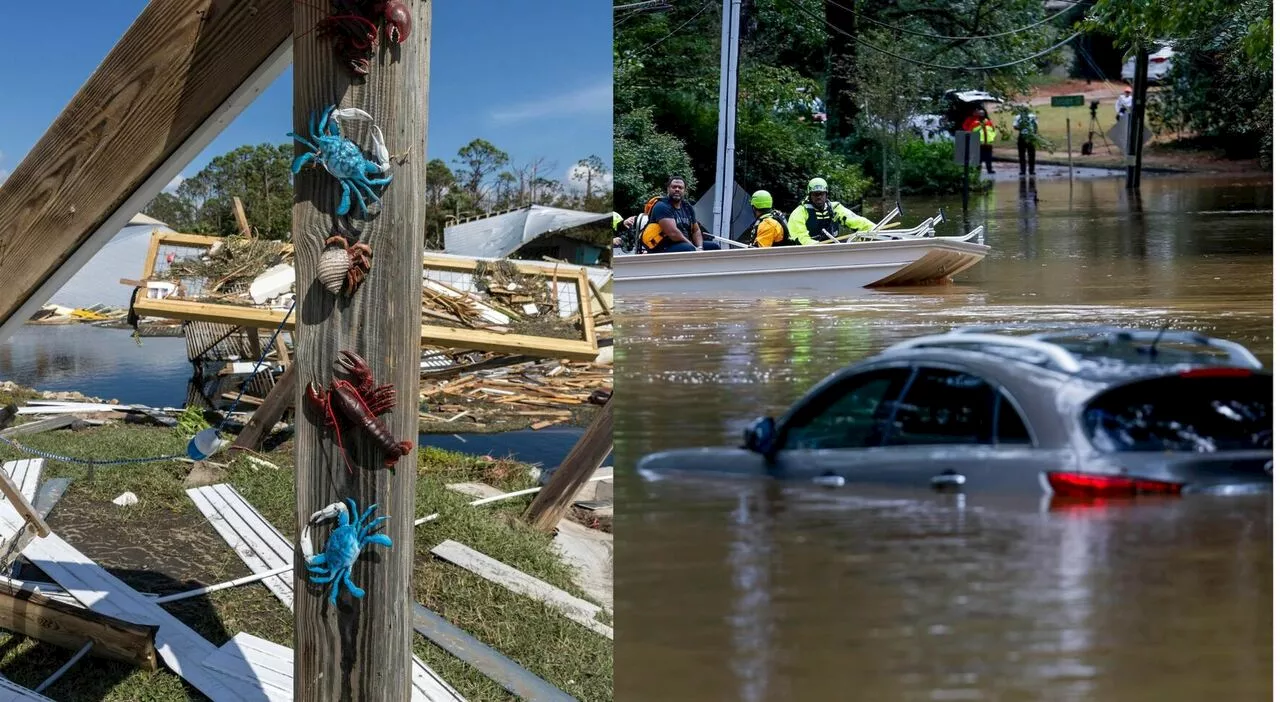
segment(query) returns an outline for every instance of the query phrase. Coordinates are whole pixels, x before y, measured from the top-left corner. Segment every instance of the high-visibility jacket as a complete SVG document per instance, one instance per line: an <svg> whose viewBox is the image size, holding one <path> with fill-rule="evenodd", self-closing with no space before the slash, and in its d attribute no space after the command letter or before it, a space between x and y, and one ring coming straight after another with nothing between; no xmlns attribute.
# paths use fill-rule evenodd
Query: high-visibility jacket
<svg viewBox="0 0 1280 702"><path fill-rule="evenodd" d="M875 223L858 215L838 202L828 202L825 208L820 211L808 200L795 208L788 219L788 234L802 245L816 244L828 238L824 232L833 236L839 233L837 223L841 223L856 231L867 231L875 227Z"/></svg>
<svg viewBox="0 0 1280 702"><path fill-rule="evenodd" d="M976 124L972 131L979 133L981 145L993 145L997 136L997 132L992 122L988 119Z"/></svg>

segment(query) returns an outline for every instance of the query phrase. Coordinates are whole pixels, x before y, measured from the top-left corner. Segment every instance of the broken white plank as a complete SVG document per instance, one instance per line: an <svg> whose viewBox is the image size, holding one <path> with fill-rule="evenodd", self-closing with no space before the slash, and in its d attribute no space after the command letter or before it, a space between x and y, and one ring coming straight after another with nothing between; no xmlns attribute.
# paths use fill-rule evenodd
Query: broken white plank
<svg viewBox="0 0 1280 702"><path fill-rule="evenodd" d="M214 702L237 702L267 699L260 686L206 668L200 664L218 650L211 643L150 600L107 572L54 533L46 537L34 539L22 552L25 557L92 611L133 622L158 626L155 641L156 649L168 667ZM6 503L0 506L0 522L8 522L16 529L13 519L17 516Z"/></svg>
<svg viewBox="0 0 1280 702"><path fill-rule="evenodd" d="M293 547L275 527L271 524L232 485L222 483L187 490L188 494L217 531L254 573L291 567L294 551ZM448 700L465 702L464 698L415 655L414 660L414 701L433 702ZM291 573L264 579L269 588L289 609L293 609L294 585ZM280 647L289 652L290 668L289 699L292 699L292 649ZM225 665L228 659L222 658L218 664Z"/></svg>
<svg viewBox="0 0 1280 702"><path fill-rule="evenodd" d="M52 699L21 686L0 675L0 702L54 702Z"/></svg>
<svg viewBox="0 0 1280 702"><path fill-rule="evenodd" d="M39 480L44 464L44 458L22 459L3 463L2 469L10 478L13 483L28 502L33 502L39 485Z"/></svg>
<svg viewBox="0 0 1280 702"><path fill-rule="evenodd" d="M81 403L37 404L33 402L18 409L17 414L22 415L63 414L69 413L90 412L120 411L126 412L131 410L127 407L119 405Z"/></svg>
<svg viewBox="0 0 1280 702"><path fill-rule="evenodd" d="M447 484L446 488L474 498L481 498L492 497L503 494L503 491L487 484L472 482L465 482L463 483L457 483Z"/></svg>
<svg viewBox="0 0 1280 702"><path fill-rule="evenodd" d="M255 573L289 566L292 562L293 550L288 542L229 485L219 484L188 489L187 493L215 530ZM267 578L262 582L291 610L293 603L292 574Z"/></svg>
<svg viewBox="0 0 1280 702"><path fill-rule="evenodd" d="M597 633L613 640L613 629L594 618L603 610L600 606L577 597L456 541L447 540L430 550L433 554L513 591L544 603L561 611L572 620Z"/></svg>

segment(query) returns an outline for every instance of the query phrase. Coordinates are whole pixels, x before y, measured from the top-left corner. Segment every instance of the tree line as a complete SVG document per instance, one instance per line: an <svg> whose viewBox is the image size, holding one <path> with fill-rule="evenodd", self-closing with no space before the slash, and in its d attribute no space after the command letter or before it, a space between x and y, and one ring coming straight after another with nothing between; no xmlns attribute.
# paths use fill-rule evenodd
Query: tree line
<svg viewBox="0 0 1280 702"><path fill-rule="evenodd" d="M602 158L593 154L575 163L570 183L558 177L559 165L543 157L524 164L513 164L509 154L486 140L476 139L459 150L451 165L442 159L433 159L426 165L426 246L435 250L443 247L443 230L452 220L534 204L605 213L612 208L612 190L606 186L606 167ZM196 175L181 182L173 192L162 192L142 211L181 232L227 236L240 232L234 213L233 198L241 198L249 223L259 237L286 241L291 235L291 214L293 203L291 164L295 153L293 144L245 145L216 157Z"/></svg>

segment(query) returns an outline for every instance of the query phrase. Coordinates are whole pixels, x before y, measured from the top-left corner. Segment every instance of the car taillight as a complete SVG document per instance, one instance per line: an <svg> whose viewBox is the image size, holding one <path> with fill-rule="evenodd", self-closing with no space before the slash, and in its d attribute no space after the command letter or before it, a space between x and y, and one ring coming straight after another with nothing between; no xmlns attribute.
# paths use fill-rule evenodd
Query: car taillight
<svg viewBox="0 0 1280 702"><path fill-rule="evenodd" d="M1126 476L1060 472L1046 472L1045 477L1054 494L1066 497L1100 497L1127 496L1145 494L1179 495L1183 485L1179 483L1131 478Z"/></svg>
<svg viewBox="0 0 1280 702"><path fill-rule="evenodd" d="M1168 58L1160 57L1152 57L1151 60L1152 63L1161 63L1165 62Z"/></svg>
<svg viewBox="0 0 1280 702"><path fill-rule="evenodd" d="M1178 376L1185 378L1224 377L1248 377L1254 374L1252 370L1245 368L1221 367L1207 367L1182 371Z"/></svg>

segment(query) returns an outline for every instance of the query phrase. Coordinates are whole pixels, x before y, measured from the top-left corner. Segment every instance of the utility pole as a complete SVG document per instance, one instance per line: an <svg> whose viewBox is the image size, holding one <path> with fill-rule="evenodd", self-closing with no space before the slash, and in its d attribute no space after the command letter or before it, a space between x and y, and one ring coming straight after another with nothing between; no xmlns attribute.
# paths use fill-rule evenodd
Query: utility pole
<svg viewBox="0 0 1280 702"><path fill-rule="evenodd" d="M1141 172L1141 155L1143 144L1148 67L1148 53L1146 44L1139 40L1135 46L1135 61L1133 95L1133 101L1129 117L1127 145L1127 169L1126 187L1131 190L1140 188Z"/></svg>
<svg viewBox="0 0 1280 702"><path fill-rule="evenodd" d="M296 264L296 491L297 531L302 544L294 553L294 699L303 702L354 700L409 702L411 696L414 527L420 349L422 266L425 214L425 161L431 0L401 0L385 13L340 25L334 33L321 32L330 18L329 2L293 3L293 132L321 147L321 155L295 175L292 233ZM347 581L338 569L350 561L328 545L339 525L337 518L312 519L313 513L354 500L353 522L376 503L377 507L364 523L388 517L371 535L386 535L359 544ZM391 179L389 184L369 186L357 176L340 180L327 169L342 170L342 161L323 161L325 150L337 137L321 136L327 108L337 105L341 136L352 141L373 166L362 164L369 180ZM333 292L321 282L321 263L327 272L348 254L332 235L372 248L371 264L358 288ZM358 402L342 403L335 380L352 381L365 403L394 407L379 416L365 415L365 424L383 424L383 441L361 426ZM359 391L360 378L334 368L344 352L355 352L367 362L374 386L390 385L396 397L374 390ZM380 30L375 49L365 54L351 34L374 25ZM329 560L320 576L307 570L306 542ZM331 403L329 411L318 410L307 390L313 383ZM296 154L315 153L315 148L295 140ZM374 147L379 130L388 153L383 157ZM315 584L309 579L335 574L331 584ZM344 194L351 199L349 213L339 214ZM398 35L387 28L388 17L397 19ZM328 426L326 416L337 418L337 429ZM358 599L347 583L364 590ZM329 599L336 586L336 605Z"/></svg>
<svg viewBox="0 0 1280 702"><path fill-rule="evenodd" d="M719 127L717 145L716 180L717 191L713 203L713 234L726 240L734 237L730 228L734 190L734 143L736 126L737 83L740 13L741 0L723 0L720 81Z"/></svg>

